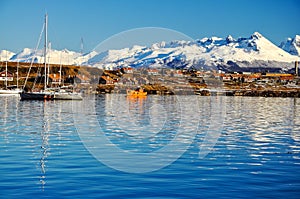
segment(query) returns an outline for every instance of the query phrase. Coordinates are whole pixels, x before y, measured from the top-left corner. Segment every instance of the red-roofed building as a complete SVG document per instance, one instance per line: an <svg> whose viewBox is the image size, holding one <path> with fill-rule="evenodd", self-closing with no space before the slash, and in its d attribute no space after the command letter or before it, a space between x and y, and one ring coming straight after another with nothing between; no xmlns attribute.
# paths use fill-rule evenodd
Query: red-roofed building
<svg viewBox="0 0 300 199"><path fill-rule="evenodd" d="M133 69L129 67L125 67L121 69L122 72L128 74L132 74L133 73Z"/></svg>
<svg viewBox="0 0 300 199"><path fill-rule="evenodd" d="M6 71L2 71L1 73L0 71L0 81L13 81L13 74L7 71L7 74Z"/></svg>
<svg viewBox="0 0 300 199"><path fill-rule="evenodd" d="M50 78L52 83L55 84L59 84L60 82L60 74L49 74L49 78Z"/></svg>
<svg viewBox="0 0 300 199"><path fill-rule="evenodd" d="M158 75L159 74L159 70L157 69L149 69L147 71L149 76L150 75Z"/></svg>
<svg viewBox="0 0 300 199"><path fill-rule="evenodd" d="M82 75L78 75L75 77L75 81L76 83L85 84L89 84L90 82L90 78L86 77L88 76Z"/></svg>
<svg viewBox="0 0 300 199"><path fill-rule="evenodd" d="M174 76L177 77L183 77L184 75L182 70L177 70L174 72Z"/></svg>

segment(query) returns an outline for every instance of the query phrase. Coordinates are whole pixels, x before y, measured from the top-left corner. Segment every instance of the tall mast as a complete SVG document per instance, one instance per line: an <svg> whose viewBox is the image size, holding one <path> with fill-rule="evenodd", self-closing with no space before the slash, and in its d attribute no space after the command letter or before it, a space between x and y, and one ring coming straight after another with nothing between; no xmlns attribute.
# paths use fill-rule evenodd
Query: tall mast
<svg viewBox="0 0 300 199"><path fill-rule="evenodd" d="M84 46L83 42L83 38L81 36L81 56L83 54L83 50Z"/></svg>
<svg viewBox="0 0 300 199"><path fill-rule="evenodd" d="M46 83L48 86L49 82L50 70L50 56L49 52L50 54L51 52L51 42L48 42L48 50L49 54L48 52L49 56L48 54L47 60L48 58L47 65L47 79Z"/></svg>
<svg viewBox="0 0 300 199"><path fill-rule="evenodd" d="M5 86L7 90L8 73L8 65L7 61L8 63L7 52L6 50L6 64L5 77L6 75L5 80Z"/></svg>
<svg viewBox="0 0 300 199"><path fill-rule="evenodd" d="M47 36L48 32L47 34L48 19L48 15L46 13L45 18L45 34L44 49L44 89L45 91L47 87L46 82L47 84L46 76L47 78L47 56L48 40Z"/></svg>
<svg viewBox="0 0 300 199"><path fill-rule="evenodd" d="M18 81L19 80L18 73L19 64L19 60L18 59L17 66L17 88L19 88Z"/></svg>
<svg viewBox="0 0 300 199"><path fill-rule="evenodd" d="M61 81L62 77L61 76L62 72L62 68L61 57L62 55L60 51L60 64L59 77L59 87L61 85Z"/></svg>

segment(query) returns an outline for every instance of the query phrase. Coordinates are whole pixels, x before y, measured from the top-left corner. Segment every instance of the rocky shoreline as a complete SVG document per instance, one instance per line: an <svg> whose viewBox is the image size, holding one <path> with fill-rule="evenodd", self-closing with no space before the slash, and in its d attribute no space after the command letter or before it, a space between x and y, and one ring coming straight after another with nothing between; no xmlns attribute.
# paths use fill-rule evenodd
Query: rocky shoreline
<svg viewBox="0 0 300 199"><path fill-rule="evenodd" d="M148 75L150 74L145 75L143 70L135 71L131 74L129 74L123 71L104 71L100 69L86 66L82 67L69 65L64 65L62 68L63 82L66 84L72 84L76 83L78 88L83 91L89 93L103 94L106 93L126 93L126 89L134 89L139 86L143 88L149 95L191 95L210 96L215 95L238 96L272 97L289 97L300 98L300 81L299 77L294 77L294 82L290 81L282 82L276 75L276 79L270 79L273 81L261 83L261 81L247 82L230 80L224 81L220 80L218 76L206 78L200 77L195 77L195 73L189 73L185 74L180 77L173 75L162 74ZM12 85L16 83L16 76L17 68L18 66L19 80L19 85L23 85L31 63L22 63L8 62L8 70L14 77L14 81L8 83ZM39 74L43 74L43 70L39 71L40 64L34 64L30 73L26 88L30 88L36 81L35 77ZM52 76L52 83L56 83L60 68L60 65L50 65L54 74L56 74L56 79ZM36 88L43 87L43 84L38 81L35 86ZM0 61L1 69L3 71L5 63ZM4 82L2 81L0 86L0 87L4 87ZM102 84L101 80L103 77L105 81Z"/></svg>
<svg viewBox="0 0 300 199"><path fill-rule="evenodd" d="M287 97L300 98L300 88L292 88L283 90L282 88L281 90L275 89L271 90L271 89L264 90L246 89L230 89L218 90L218 91L205 88L195 91L188 90L184 90L184 89L180 92L173 91L169 89L165 86L155 85L145 85L141 87L148 93L148 95L182 95L186 94L191 95L208 96L212 96L216 95L221 96L233 96L268 97ZM125 93L126 89L126 88L119 89L112 85L99 85L96 90L97 90L97 94L116 93Z"/></svg>
<svg viewBox="0 0 300 199"><path fill-rule="evenodd" d="M294 89L296 90L279 90L281 91L275 90L245 90L233 91L226 93L226 95L231 96L245 96L262 97L290 97L299 98L300 96L300 90L298 89Z"/></svg>

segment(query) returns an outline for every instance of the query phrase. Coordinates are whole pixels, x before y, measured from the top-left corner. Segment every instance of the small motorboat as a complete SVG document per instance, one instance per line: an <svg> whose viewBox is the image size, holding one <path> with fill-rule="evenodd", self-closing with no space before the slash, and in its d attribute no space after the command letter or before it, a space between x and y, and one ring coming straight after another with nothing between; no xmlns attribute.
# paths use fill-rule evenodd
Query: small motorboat
<svg viewBox="0 0 300 199"><path fill-rule="evenodd" d="M145 92L143 88L139 88L135 90L127 90L127 96L138 97L140 97L147 96L147 92Z"/></svg>

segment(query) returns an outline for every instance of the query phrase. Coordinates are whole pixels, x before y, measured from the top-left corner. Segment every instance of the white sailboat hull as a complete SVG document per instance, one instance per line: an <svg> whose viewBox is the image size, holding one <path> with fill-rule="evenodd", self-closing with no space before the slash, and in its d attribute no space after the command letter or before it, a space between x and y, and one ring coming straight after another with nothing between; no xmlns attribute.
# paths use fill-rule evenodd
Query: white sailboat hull
<svg viewBox="0 0 300 199"><path fill-rule="evenodd" d="M82 100L82 96L81 95L76 93L58 92L22 92L24 93L20 93L21 100Z"/></svg>
<svg viewBox="0 0 300 199"><path fill-rule="evenodd" d="M14 95L19 96L19 94L23 91L20 89L0 89L0 95Z"/></svg>

